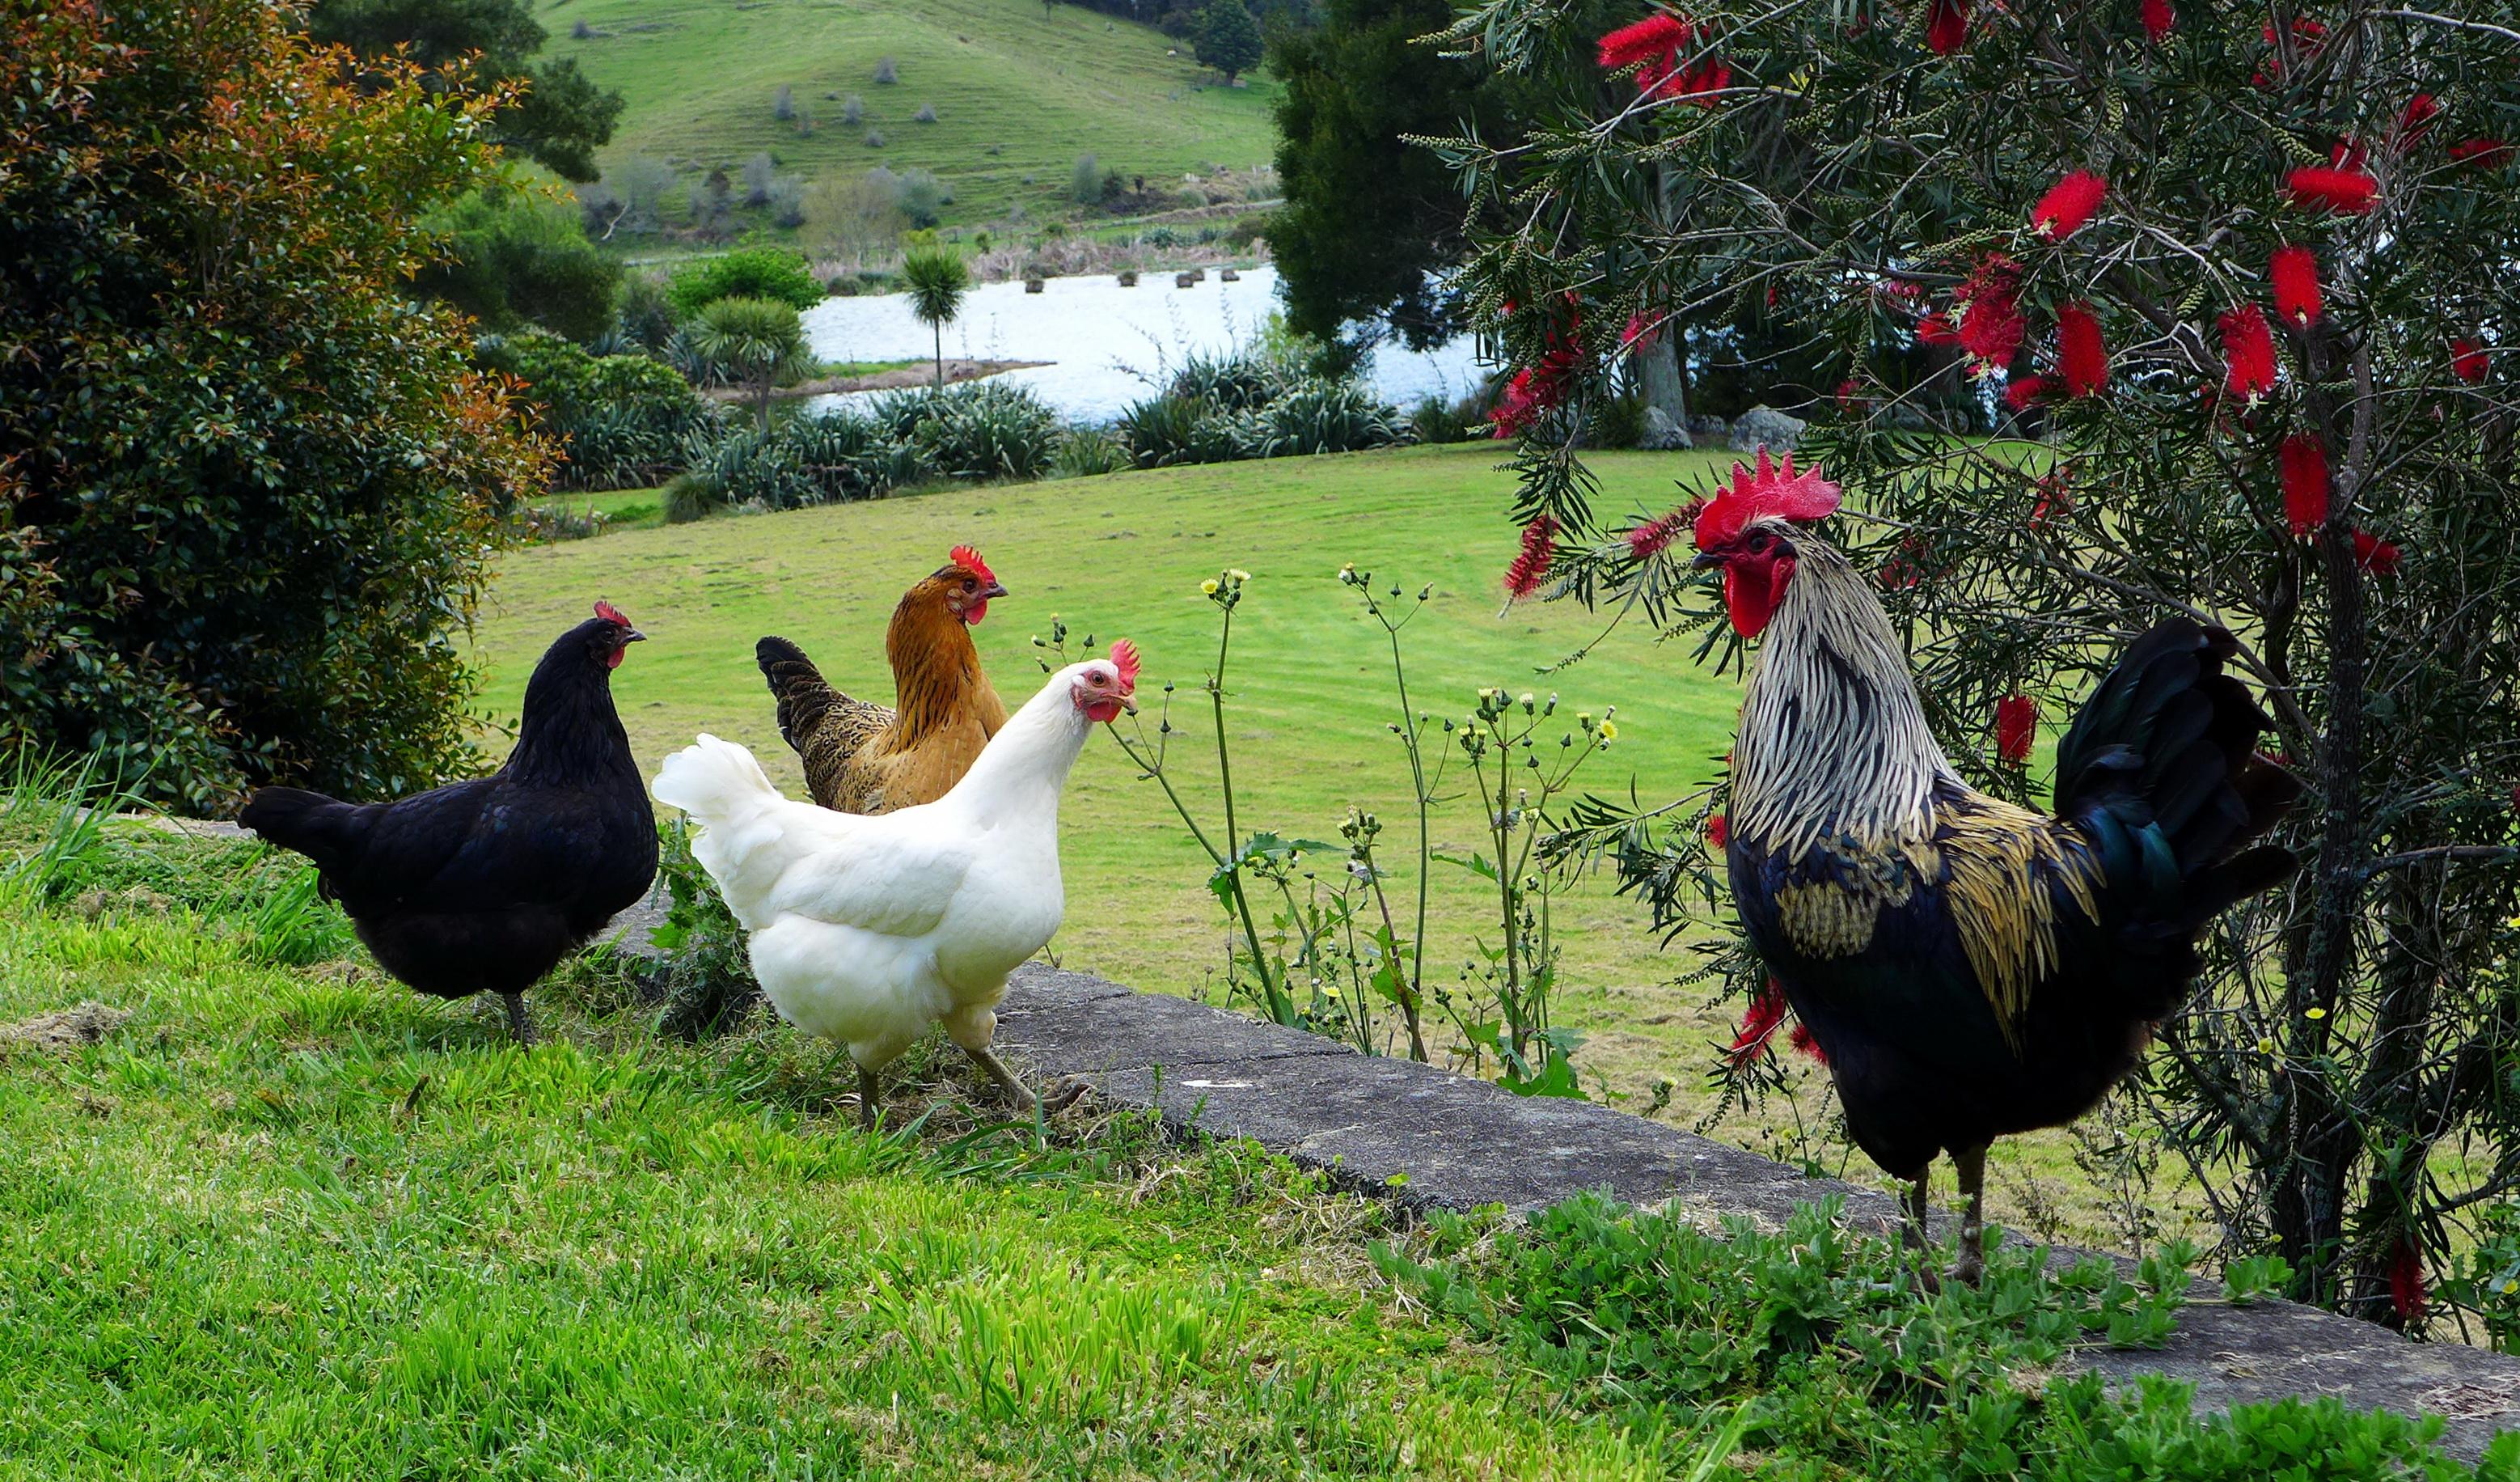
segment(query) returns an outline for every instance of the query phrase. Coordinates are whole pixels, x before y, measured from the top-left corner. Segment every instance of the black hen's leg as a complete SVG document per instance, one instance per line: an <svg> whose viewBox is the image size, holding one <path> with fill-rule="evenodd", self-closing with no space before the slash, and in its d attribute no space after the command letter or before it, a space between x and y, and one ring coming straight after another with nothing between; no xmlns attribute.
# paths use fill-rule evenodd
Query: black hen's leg
<svg viewBox="0 0 2520 1482"><path fill-rule="evenodd" d="M516 1043L522 1046L530 1046L535 1043L536 1035L525 1007L520 991L506 991L501 994L505 1004L509 1027Z"/></svg>
<svg viewBox="0 0 2520 1482"><path fill-rule="evenodd" d="M857 1071L858 1077L861 1124L863 1129L872 1132L876 1127L877 1116L880 1101L880 1086L878 1072L860 1066Z"/></svg>
<svg viewBox="0 0 2520 1482"><path fill-rule="evenodd" d="M1983 1276L1983 1187L1986 1146L1982 1145L1974 1148L1956 1150L1952 1154L1958 1176L1958 1187L1966 1198L1958 1258L1951 1274L1953 1279L1970 1285L1976 1285Z"/></svg>

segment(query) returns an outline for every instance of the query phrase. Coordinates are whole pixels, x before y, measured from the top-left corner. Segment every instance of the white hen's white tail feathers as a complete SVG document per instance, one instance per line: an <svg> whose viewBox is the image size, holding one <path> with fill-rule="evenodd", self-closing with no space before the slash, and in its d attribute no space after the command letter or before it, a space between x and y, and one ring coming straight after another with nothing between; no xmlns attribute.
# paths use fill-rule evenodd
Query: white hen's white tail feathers
<svg viewBox="0 0 2520 1482"><path fill-rule="evenodd" d="M703 827L729 822L763 805L779 801L781 797L752 754L742 746L703 733L696 743L665 759L651 788L656 800L681 809Z"/></svg>

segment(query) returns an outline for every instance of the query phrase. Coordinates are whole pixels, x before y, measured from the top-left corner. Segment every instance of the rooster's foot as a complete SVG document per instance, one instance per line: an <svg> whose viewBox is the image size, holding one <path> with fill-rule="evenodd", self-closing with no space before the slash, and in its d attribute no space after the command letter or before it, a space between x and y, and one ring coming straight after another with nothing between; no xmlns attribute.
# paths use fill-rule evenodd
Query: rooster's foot
<svg viewBox="0 0 2520 1482"><path fill-rule="evenodd" d="M503 992L501 996L505 1003L508 1023L514 1042L522 1047L530 1047L536 1042L537 1036L527 1011L520 992Z"/></svg>

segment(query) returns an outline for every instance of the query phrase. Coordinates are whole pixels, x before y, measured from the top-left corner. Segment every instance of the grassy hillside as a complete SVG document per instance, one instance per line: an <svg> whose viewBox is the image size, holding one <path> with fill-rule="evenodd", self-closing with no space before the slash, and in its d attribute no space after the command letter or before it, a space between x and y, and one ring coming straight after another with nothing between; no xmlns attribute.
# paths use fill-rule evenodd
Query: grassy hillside
<svg viewBox="0 0 2520 1482"><path fill-rule="evenodd" d="M1035 214L1065 214L1071 169L1078 156L1093 153L1103 168L1148 176L1150 190L1200 166L1264 164L1274 149L1270 82L1227 89L1191 60L1188 43L1086 10L1007 0L560 0L535 12L552 36L546 55L574 58L599 84L622 91L628 104L605 163L643 154L675 163L692 183L715 164L734 170L756 152L770 151L784 172L812 180L855 176L876 165L930 169L956 190L948 221L995 220L1019 203ZM784 82L816 121L810 136L773 116L774 93ZM878 86L873 71L880 58L894 58L899 81ZM843 98L863 98L865 121L842 123ZM913 121L922 105L936 110L934 124ZM871 129L885 136L881 149L864 142Z"/></svg>
<svg viewBox="0 0 2520 1482"><path fill-rule="evenodd" d="M349 960L346 922L301 893L296 860L130 829L48 882L51 907L15 893L0 910L0 1338L12 1370L0 1419L0 1476L37 1478L1462 1476L1647 1478L1681 1464L1602 1418L1514 1402L1518 1377L1448 1318L1394 1307L1372 1291L1365 1251L1384 1216L1243 1148L1169 1149L1137 1117L1062 1118L1060 1149L958 1122L950 1087L923 1134L860 1135L825 1051L780 1032L695 1047L657 1039L602 966L582 962L536 994L547 1042L519 1051L488 1015L420 998ZM86 1000L106 1010L83 1045L58 1015ZM0 876L30 837L0 807Z"/></svg>

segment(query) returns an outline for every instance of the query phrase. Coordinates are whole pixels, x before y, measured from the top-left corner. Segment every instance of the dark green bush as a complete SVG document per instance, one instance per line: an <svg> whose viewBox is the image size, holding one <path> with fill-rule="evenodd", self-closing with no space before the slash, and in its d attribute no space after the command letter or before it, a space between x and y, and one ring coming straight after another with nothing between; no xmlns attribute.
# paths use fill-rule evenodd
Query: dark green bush
<svg viewBox="0 0 2520 1482"><path fill-rule="evenodd" d="M0 215L8 246L0 254L0 754L94 754L156 800L216 811L248 785L280 779L359 797L408 792L476 764L464 720L472 683L460 643L512 508L544 480L544 450L468 359L471 334L453 315L411 305L404 266L430 255L426 214L495 178L496 164L463 96L382 77L364 92L291 32L292 13L244 0L136 0L109 7L13 7L0 14Z"/></svg>
<svg viewBox="0 0 2520 1482"><path fill-rule="evenodd" d="M710 302L727 297L764 298L785 303L800 311L813 307L825 297L803 255L776 247L749 247L682 264L673 273L667 289L668 297L681 317L689 317Z"/></svg>
<svg viewBox="0 0 2520 1482"><path fill-rule="evenodd" d="M1255 414L1262 457L1276 457L1346 452L1382 447L1412 440L1412 432L1393 406L1378 402L1362 383L1309 378L1297 382Z"/></svg>
<svg viewBox="0 0 2520 1482"><path fill-rule="evenodd" d="M819 416L798 416L776 423L765 432L748 426L728 428L716 435L696 435L686 446L690 479L667 485L668 521L698 517L708 509L729 506L765 510L781 510L878 497L926 475L928 466L919 446L895 434L880 421L843 410Z"/></svg>
<svg viewBox="0 0 2520 1482"><path fill-rule="evenodd" d="M1167 394L1136 402L1118 418L1117 429L1130 450L1133 462L1139 469L1236 461L1257 456L1236 416L1195 398Z"/></svg>
<svg viewBox="0 0 2520 1482"><path fill-rule="evenodd" d="M532 323L584 343L611 328L622 268L588 242L578 213L562 202L543 199L504 182L468 195L430 218L430 228L444 234L451 256L421 268L411 280L417 292L452 303L474 316L485 330L507 333Z"/></svg>
<svg viewBox="0 0 2520 1482"><path fill-rule="evenodd" d="M973 382L937 390L922 389L892 392L876 400L872 416L895 437L918 447L926 466L943 475L969 480L1036 478L1049 472L1062 434L1055 413L1034 394L1020 387L989 382Z"/></svg>
<svg viewBox="0 0 2520 1482"><path fill-rule="evenodd" d="M684 442L714 420L710 408L670 366L643 355L595 356L556 336L534 332L505 337L486 337L476 345L475 358L483 367L512 376L524 384L520 398L535 407L545 428L562 444L564 458L557 480L566 487L595 489L647 486L680 466Z"/></svg>

